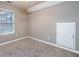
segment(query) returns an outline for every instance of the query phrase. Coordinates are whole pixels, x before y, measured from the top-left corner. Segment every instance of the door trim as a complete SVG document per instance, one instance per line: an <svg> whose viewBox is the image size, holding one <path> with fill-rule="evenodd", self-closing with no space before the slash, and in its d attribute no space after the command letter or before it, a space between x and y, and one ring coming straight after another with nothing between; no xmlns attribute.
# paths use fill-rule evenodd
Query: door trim
<svg viewBox="0 0 79 59"><path fill-rule="evenodd" d="M75 26L74 31L74 41L73 39L74 42L73 43L74 47L73 45L74 48L72 49L76 50L76 23L74 22L57 22L56 25L59 23L70 23L75 24L74 28ZM57 41L57 26L56 29L56 43L58 46Z"/></svg>

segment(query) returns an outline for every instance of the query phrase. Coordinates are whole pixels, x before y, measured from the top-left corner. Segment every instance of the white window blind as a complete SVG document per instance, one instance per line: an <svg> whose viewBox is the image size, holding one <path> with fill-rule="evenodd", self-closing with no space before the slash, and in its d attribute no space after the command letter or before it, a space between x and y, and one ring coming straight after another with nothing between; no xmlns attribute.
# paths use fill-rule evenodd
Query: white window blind
<svg viewBox="0 0 79 59"><path fill-rule="evenodd" d="M14 33L14 12L9 11L5 10L0 10L0 35L2 35Z"/></svg>

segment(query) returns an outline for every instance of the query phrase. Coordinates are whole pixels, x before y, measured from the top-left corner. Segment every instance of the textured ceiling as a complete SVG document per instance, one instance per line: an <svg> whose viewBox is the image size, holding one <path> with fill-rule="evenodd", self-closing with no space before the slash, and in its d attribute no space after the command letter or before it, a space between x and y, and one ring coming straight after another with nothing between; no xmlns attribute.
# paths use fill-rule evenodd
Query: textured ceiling
<svg viewBox="0 0 79 59"><path fill-rule="evenodd" d="M9 1L5 2L8 3L12 5L17 6L17 7L27 9L32 7L36 5L44 2L45 1Z"/></svg>
<svg viewBox="0 0 79 59"><path fill-rule="evenodd" d="M0 3L4 3L7 4L18 7L22 9L27 11L27 12L31 12L37 10L51 6L61 3L62 1L61 2L57 1L52 1L54 2L49 1L45 2L47 1L0 1ZM29 10L30 10L31 11L29 11Z"/></svg>

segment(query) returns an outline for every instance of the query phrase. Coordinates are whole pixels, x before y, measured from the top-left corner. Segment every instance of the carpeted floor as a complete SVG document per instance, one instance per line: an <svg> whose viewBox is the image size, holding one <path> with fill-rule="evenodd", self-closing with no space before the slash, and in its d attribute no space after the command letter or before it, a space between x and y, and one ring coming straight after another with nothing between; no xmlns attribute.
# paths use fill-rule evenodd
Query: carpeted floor
<svg viewBox="0 0 79 59"><path fill-rule="evenodd" d="M0 56L3 57L74 57L79 56L79 55L65 50L52 46L39 42L32 39L24 39L22 40L5 45L1 46L0 47Z"/></svg>

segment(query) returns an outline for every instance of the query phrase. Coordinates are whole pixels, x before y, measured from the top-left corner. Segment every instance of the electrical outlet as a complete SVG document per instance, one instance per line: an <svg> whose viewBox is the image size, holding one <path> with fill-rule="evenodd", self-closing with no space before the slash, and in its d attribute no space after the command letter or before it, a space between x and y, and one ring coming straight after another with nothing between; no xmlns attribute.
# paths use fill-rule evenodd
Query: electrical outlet
<svg viewBox="0 0 79 59"><path fill-rule="evenodd" d="M47 38L50 39L50 37Z"/></svg>

